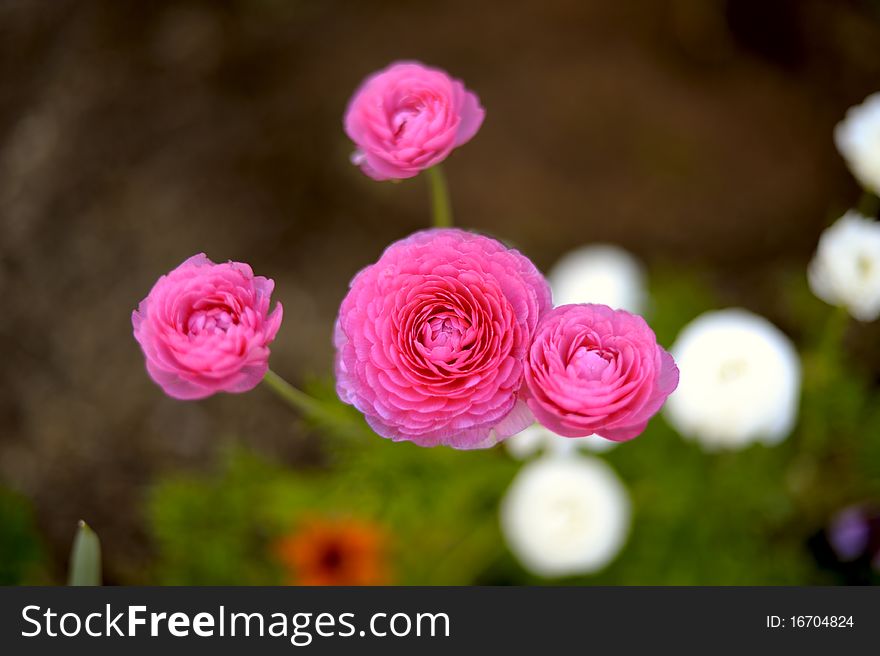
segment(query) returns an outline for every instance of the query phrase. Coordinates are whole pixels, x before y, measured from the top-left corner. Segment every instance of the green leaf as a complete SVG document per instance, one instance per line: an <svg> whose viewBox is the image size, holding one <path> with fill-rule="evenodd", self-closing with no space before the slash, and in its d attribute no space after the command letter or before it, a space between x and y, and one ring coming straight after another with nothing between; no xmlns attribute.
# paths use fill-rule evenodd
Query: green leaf
<svg viewBox="0 0 880 656"><path fill-rule="evenodd" d="M101 586L101 550L99 538L84 521L79 521L79 528L72 547L68 586Z"/></svg>

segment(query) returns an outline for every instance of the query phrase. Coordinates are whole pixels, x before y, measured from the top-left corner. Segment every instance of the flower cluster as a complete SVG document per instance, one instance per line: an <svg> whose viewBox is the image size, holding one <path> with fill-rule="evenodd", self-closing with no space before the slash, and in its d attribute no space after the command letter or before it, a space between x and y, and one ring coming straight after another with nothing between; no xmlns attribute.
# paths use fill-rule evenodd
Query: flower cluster
<svg viewBox="0 0 880 656"><path fill-rule="evenodd" d="M525 429L535 419L563 436L580 437L596 433L618 442L638 436L677 383L678 372L670 356L658 346L653 333L642 318L598 304L567 305L551 310L549 286L528 258L492 239L459 230L447 229L421 232L390 246L378 261L357 274L341 307L336 330L338 392L342 400L357 407L378 434L396 440L410 440L427 447L443 443L459 448L482 448Z"/></svg>
<svg viewBox="0 0 880 656"><path fill-rule="evenodd" d="M430 175L435 226L391 243L375 262L356 273L339 307L334 329L336 391L340 401L357 409L378 436L428 447L487 448L503 440L517 459L545 452L522 467L506 492L500 510L501 529L514 556L535 575L550 577L592 573L611 563L626 542L631 522L631 499L611 466L579 449L602 451L639 436L663 405L670 426L708 451L778 444L795 429L801 392L801 361L790 339L769 321L739 307L706 312L686 324L668 353L640 313L650 306L642 263L618 246L595 244L580 247L562 257L546 278L525 255L488 236L453 228L443 176L436 167ZM218 392L245 393L264 379L287 400L319 420L340 410L300 392L269 371L270 345L281 327L282 305L270 306L274 281L255 275L247 263L214 263L199 253L160 278L132 316L134 335L141 347L150 377L173 399L201 399ZM354 93L344 114L344 130L356 148L350 160L366 175L378 181L409 179L437 166L476 135L486 115L477 95L444 71L403 60L369 76ZM880 93L847 113L834 132L835 144L868 198L824 231L807 272L813 294L864 322L880 318L880 225L868 208L880 189ZM289 582L304 585L380 584L389 581L387 542L381 529L365 521L306 521L275 545ZM828 530L829 542L840 560L880 562L876 510L860 506L841 511Z"/></svg>
<svg viewBox="0 0 880 656"><path fill-rule="evenodd" d="M342 401L357 408L377 435L427 446L446 445L461 449L484 448L524 430L536 420L564 437L601 436L616 442L639 435L678 382L678 370L643 318L599 304L571 304L553 308L550 285L527 257L492 238L450 227L420 231L389 246L378 260L356 275L341 305L335 327L337 393ZM256 386L268 373L269 347L281 324L281 306L269 312L273 281L254 275L248 265L233 262L214 264L202 254L191 258L159 280L132 316L135 335L143 350L149 374L172 398L197 400L218 392L245 392ZM399 62L368 78L355 93L345 114L345 130L358 147L354 160L367 175L379 180L409 178L445 159L453 148L473 138L485 117L476 95L444 72L413 62ZM266 379L307 412L317 407L313 401L273 375ZM597 254L600 262L621 261L620 254L606 249ZM622 263L637 286L638 263Z"/></svg>
<svg viewBox="0 0 880 656"><path fill-rule="evenodd" d="M850 108L845 117L834 129L834 142L854 176L865 190L861 209L848 211L821 235L816 253L808 269L808 278L811 289L816 296L830 304L842 307L858 321L871 322L880 317L880 222L868 215L876 213L877 194L880 194L880 91L868 97L863 104ZM873 212L864 210L874 204Z"/></svg>

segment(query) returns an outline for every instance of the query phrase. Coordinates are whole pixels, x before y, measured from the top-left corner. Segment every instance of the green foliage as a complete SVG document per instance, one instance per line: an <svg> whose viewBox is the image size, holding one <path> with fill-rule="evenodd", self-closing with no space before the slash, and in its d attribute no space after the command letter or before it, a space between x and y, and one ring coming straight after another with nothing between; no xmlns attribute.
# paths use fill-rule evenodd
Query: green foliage
<svg viewBox="0 0 880 656"><path fill-rule="evenodd" d="M469 583L487 562L499 556L503 547L495 515L500 493L512 478L517 467L500 451L476 453L466 459L449 449L424 450L409 444L395 444L374 437L366 443L330 443L334 465L328 470L304 472L284 468L237 448L227 453L216 475L179 477L162 482L154 491L149 509L160 554L157 581L167 584L271 584L281 582L281 573L273 555L273 544L304 519L315 517L355 517L373 522L391 536L392 569L396 583Z"/></svg>
<svg viewBox="0 0 880 656"><path fill-rule="evenodd" d="M43 546L36 532L30 507L24 498L0 487L0 585L11 585L32 584L41 582L45 556Z"/></svg>
<svg viewBox="0 0 880 656"><path fill-rule="evenodd" d="M647 314L648 321L657 336L658 343L668 348L672 345L681 328L687 323L705 311L719 309L718 301L702 273L683 271L679 268L666 267L651 274L651 304Z"/></svg>
<svg viewBox="0 0 880 656"><path fill-rule="evenodd" d="M266 531L265 508L269 505L274 484L281 473L279 469L240 451L233 451L227 458L222 475L204 478L188 475L169 478L159 485L151 500L149 508L153 531L160 549L160 562L157 582L161 584L183 584L194 585L267 583L274 580L274 568L268 556L268 536Z"/></svg>

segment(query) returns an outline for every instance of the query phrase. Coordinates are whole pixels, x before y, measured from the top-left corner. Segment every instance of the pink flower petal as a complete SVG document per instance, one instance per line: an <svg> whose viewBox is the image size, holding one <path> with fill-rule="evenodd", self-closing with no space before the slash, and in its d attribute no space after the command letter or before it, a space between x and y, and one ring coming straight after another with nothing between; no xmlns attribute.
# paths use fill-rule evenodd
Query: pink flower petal
<svg viewBox="0 0 880 656"><path fill-rule="evenodd" d="M377 262L356 275L340 308L335 331L337 392L342 400L358 408L378 435L394 440L408 440L424 446L446 445L462 449L483 448L524 428L534 421L527 407L518 398L523 378L523 363L535 325L552 305L547 282L527 258L490 238L454 229L422 231L391 245Z"/></svg>
<svg viewBox="0 0 880 656"><path fill-rule="evenodd" d="M442 70L425 66L418 62L406 61L394 63L364 80L350 100L344 118L344 130L357 147L351 159L367 175L376 180L403 179L412 177L444 160L454 148L470 140L481 126L485 113L476 94L466 89L461 81L452 78Z"/></svg>
<svg viewBox="0 0 880 656"><path fill-rule="evenodd" d="M547 314L539 325L525 364L526 401L539 422L556 433L568 437L583 437L594 433L614 441L630 440L640 434L678 384L679 372L671 356L657 344L654 333L641 317L601 305L582 304L559 306Z"/></svg>
<svg viewBox="0 0 880 656"><path fill-rule="evenodd" d="M281 323L283 310L280 304L269 314L270 298L274 285L273 280L254 276L251 267L245 263L231 262L215 264L203 254L196 254L160 278L132 316L133 333L144 354L148 374L170 397L183 400L200 399L222 391L236 393L248 391L258 384L268 369L269 345L274 339Z"/></svg>

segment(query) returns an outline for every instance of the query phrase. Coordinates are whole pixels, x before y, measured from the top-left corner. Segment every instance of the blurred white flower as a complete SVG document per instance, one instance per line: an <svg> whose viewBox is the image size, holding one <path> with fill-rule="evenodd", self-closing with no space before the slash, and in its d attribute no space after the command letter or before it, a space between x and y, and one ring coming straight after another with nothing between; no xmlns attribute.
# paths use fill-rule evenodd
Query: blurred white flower
<svg viewBox="0 0 880 656"><path fill-rule="evenodd" d="M510 549L527 570L544 577L556 577L594 572L606 566L618 553L626 541L630 523L630 503L626 490L614 472L599 459L588 457L567 458L550 456L540 458L525 465L510 486L501 504L501 526Z"/></svg>
<svg viewBox="0 0 880 656"><path fill-rule="evenodd" d="M811 289L816 296L831 304L844 306L853 317L861 321L872 321L880 317L880 222L868 218L855 211L849 211L821 235L816 253L808 268L808 277Z"/></svg>
<svg viewBox="0 0 880 656"><path fill-rule="evenodd" d="M547 277L552 289L555 306L576 303L595 303L608 305L614 309L622 309L635 313L644 313L647 298L644 268L634 256L617 246L602 244L597 244L578 248L562 256L550 271Z"/></svg>
<svg viewBox="0 0 880 656"><path fill-rule="evenodd" d="M581 449L597 452L603 452L615 447L619 443L594 435L578 438L569 438L559 435L536 423L504 441L505 446L510 454L516 459L524 460L540 452L561 455L569 455L577 452Z"/></svg>
<svg viewBox="0 0 880 656"><path fill-rule="evenodd" d="M846 161L853 175L857 178L864 188L875 193L880 193L880 92L870 95L862 104L849 108L844 120L837 124L834 131L834 138L837 149Z"/></svg>
<svg viewBox="0 0 880 656"><path fill-rule="evenodd" d="M785 439L792 430L797 416L801 378L800 360L790 340L766 319L741 309L728 309L706 313L696 318L682 330L671 350L680 370L679 387L666 401L665 414L668 420L683 436L697 440L707 449L742 448L753 442L774 444Z"/></svg>

